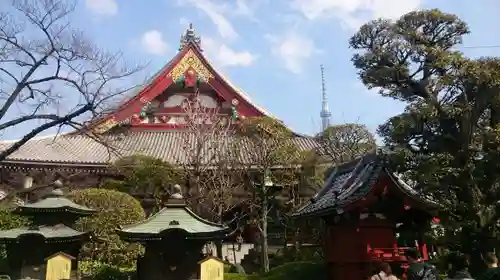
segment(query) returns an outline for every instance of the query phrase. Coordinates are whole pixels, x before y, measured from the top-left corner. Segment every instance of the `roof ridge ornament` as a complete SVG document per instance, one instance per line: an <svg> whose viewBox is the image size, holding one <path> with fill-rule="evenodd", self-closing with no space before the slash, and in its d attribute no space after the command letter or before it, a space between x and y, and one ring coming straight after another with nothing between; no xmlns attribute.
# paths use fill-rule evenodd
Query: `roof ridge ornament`
<svg viewBox="0 0 500 280"><path fill-rule="evenodd" d="M185 207L186 205L184 198L182 194L182 188L179 184L175 184L173 187L172 193L167 201L166 206L167 208L176 207Z"/></svg>
<svg viewBox="0 0 500 280"><path fill-rule="evenodd" d="M190 23L188 28L185 32L184 35L181 35L180 42L179 51L182 51L185 47L191 43L198 47L200 51L202 50L201 45L201 37L196 35L195 30L192 23Z"/></svg>
<svg viewBox="0 0 500 280"><path fill-rule="evenodd" d="M170 198L173 199L183 199L182 190L181 186L178 184L177 184L173 186L173 192Z"/></svg>
<svg viewBox="0 0 500 280"><path fill-rule="evenodd" d="M46 196L49 197L63 197L65 196L63 190L59 188L55 188Z"/></svg>

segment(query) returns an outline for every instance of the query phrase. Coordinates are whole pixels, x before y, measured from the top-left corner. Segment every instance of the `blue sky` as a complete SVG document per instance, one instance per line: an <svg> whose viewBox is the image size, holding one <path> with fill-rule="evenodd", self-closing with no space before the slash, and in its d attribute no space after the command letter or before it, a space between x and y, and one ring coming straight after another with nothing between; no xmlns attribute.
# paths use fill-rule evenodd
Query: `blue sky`
<svg viewBox="0 0 500 280"><path fill-rule="evenodd" d="M355 70L350 61L352 53L348 47L348 39L363 22L380 17L395 18L411 10L419 8L439 8L446 12L455 13L470 24L472 34L465 39L464 46L477 46L500 45L500 38L495 37L500 21L497 13L500 9L500 2L493 0L463 1L457 0L436 0L432 1L410 0L189 0L160 0L138 1L112 0L85 0L79 2L74 18L74 24L82 29L98 44L111 50L121 50L129 62L150 62L144 75L152 74L166 63L177 51L180 36L191 21L201 39L206 54L225 75L248 94L254 102L267 109L296 131L309 134L316 134L320 128L321 89L320 64L325 66L328 97L333 123L356 122L366 124L373 131L389 117L403 110L403 105L366 90L358 81ZM472 48L463 50L471 56L499 55L500 48ZM2 138L8 139L17 138L23 134L12 132Z"/></svg>

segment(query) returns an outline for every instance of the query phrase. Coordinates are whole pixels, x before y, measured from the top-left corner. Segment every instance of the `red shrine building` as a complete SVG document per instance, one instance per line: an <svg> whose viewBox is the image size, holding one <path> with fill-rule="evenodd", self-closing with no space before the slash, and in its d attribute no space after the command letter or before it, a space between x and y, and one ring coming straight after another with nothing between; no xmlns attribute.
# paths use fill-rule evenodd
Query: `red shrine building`
<svg viewBox="0 0 500 280"><path fill-rule="evenodd" d="M253 103L243 91L235 86L215 68L202 51L201 40L190 26L181 38L179 52L141 88L134 93L131 98L116 106L114 110L102 118L89 123L87 129L100 136L103 141L96 141L83 133L75 132L54 137L42 137L32 139L0 163L1 169L20 170L28 174L32 170L57 170L87 172L107 172L110 163L119 158L115 154L119 153L121 157L139 154L154 157L173 164L189 164L189 155L182 151L183 144L193 142L194 135L186 129L186 104L196 91L197 106L208 110L212 109L222 116L226 116L236 123L243 118L269 116L268 112ZM296 134L294 139L301 150L309 150L318 146L312 137ZM13 142L0 142L0 149L5 149ZM109 143L117 153L110 154L110 150L104 143ZM127 133L118 133L121 127L127 127Z"/></svg>
<svg viewBox="0 0 500 280"><path fill-rule="evenodd" d="M432 214L437 208L437 204L418 193L411 187L400 180L398 176L386 169L382 157L374 152L356 160L337 166L327 179L323 188L305 205L293 216L298 218L313 217L322 217L327 225L323 243L325 260L328 265L329 279L351 279L356 280L367 279L375 270L380 262L387 262L393 265L393 270L404 274L404 269L397 269L405 266L407 262L403 252L409 247L417 247L423 260L428 259L427 245L424 243L423 234L429 227L433 218ZM397 237L402 235L407 236L406 240Z"/></svg>

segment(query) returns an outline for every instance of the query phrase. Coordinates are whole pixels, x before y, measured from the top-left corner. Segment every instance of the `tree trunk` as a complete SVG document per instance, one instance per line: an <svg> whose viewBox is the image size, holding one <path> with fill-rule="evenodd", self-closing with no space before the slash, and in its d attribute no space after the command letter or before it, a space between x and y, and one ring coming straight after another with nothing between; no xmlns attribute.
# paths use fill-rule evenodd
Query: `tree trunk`
<svg viewBox="0 0 500 280"><path fill-rule="evenodd" d="M265 180L263 180L262 185L262 191L261 224L260 226L261 230L260 234L261 238L261 264L264 272L269 272L269 265L268 242L268 206L267 187L265 184Z"/></svg>
<svg viewBox="0 0 500 280"><path fill-rule="evenodd" d="M223 244L224 240L218 240L215 242L216 246L216 251L217 255L220 259L224 259L223 256ZM218 210L219 219L218 221L220 225L223 225L222 212L222 210L220 206Z"/></svg>
<svg viewBox="0 0 500 280"><path fill-rule="evenodd" d="M232 244L233 260L235 266L237 264L236 259L236 252L234 240Z"/></svg>
<svg viewBox="0 0 500 280"><path fill-rule="evenodd" d="M487 229L482 229L480 235L471 240L470 235L466 236L467 240L463 242L469 242L470 252L470 266L469 270L473 276L475 276L483 274L487 268L483 257L486 253L495 251L495 242L496 238L492 232Z"/></svg>
<svg viewBox="0 0 500 280"><path fill-rule="evenodd" d="M216 254L218 258L223 259L224 259L223 256L223 241L221 240L217 240L216 242L215 240L216 250Z"/></svg>

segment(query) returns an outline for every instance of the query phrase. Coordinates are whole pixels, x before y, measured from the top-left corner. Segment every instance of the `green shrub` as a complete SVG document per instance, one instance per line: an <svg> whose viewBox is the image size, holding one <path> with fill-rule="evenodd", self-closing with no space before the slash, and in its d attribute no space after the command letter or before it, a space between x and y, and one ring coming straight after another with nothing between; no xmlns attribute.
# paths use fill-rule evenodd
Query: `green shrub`
<svg viewBox="0 0 500 280"><path fill-rule="evenodd" d="M30 222L28 218L18 215L12 213L11 209L5 208L0 208L0 228L1 230L5 230L29 225Z"/></svg>
<svg viewBox="0 0 500 280"><path fill-rule="evenodd" d="M127 194L114 190L91 188L73 192L69 195L75 202L99 211L95 215L79 219L75 226L77 230L90 231L97 237L83 247L81 251L81 258L85 260L93 260L115 266L120 267L133 267L138 256L141 252L142 248L139 244L133 244L121 241L115 230L121 225L133 224L145 220L145 213L138 200Z"/></svg>
<svg viewBox="0 0 500 280"><path fill-rule="evenodd" d="M6 230L21 227L27 226L31 223L26 217L20 216L12 213L12 209L4 207L0 207L0 230ZM6 271L8 266L7 261L7 256L4 244L0 244L0 271Z"/></svg>
<svg viewBox="0 0 500 280"><path fill-rule="evenodd" d="M94 261L80 261L79 264L79 268L82 275L82 279L95 280L128 280L129 276L132 279L135 274L135 270L131 269L123 269L106 264Z"/></svg>
<svg viewBox="0 0 500 280"><path fill-rule="evenodd" d="M257 279L266 280L296 280L309 279L320 280L327 279L326 267L323 263L307 262L290 262L274 268L267 273L262 275Z"/></svg>
<svg viewBox="0 0 500 280"><path fill-rule="evenodd" d="M246 276L241 274L231 273L224 273L225 280L301 280L306 279L323 280L327 279L326 267L323 263L319 263L302 261L300 262L290 262L274 268L267 273L259 275L250 275Z"/></svg>
<svg viewBox="0 0 500 280"><path fill-rule="evenodd" d="M120 159L113 164L113 168L121 175L119 178L103 181L102 187L116 190L131 194L146 194L153 198L155 203L153 211L156 212L161 209L162 200L168 196L169 190L174 182L179 182L181 175L178 169L172 165L157 158L141 155L135 155L124 157Z"/></svg>
<svg viewBox="0 0 500 280"><path fill-rule="evenodd" d="M225 273L224 276L224 280L248 280L248 277L246 275L234 273Z"/></svg>

